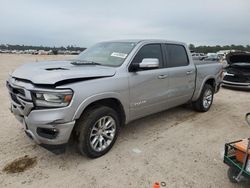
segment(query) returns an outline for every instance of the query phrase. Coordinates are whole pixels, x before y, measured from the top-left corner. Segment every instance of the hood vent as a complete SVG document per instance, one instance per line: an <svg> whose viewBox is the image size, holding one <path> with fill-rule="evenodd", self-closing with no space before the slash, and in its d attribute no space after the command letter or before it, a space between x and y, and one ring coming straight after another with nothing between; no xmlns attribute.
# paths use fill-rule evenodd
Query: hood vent
<svg viewBox="0 0 250 188"><path fill-rule="evenodd" d="M56 68L46 68L45 70L49 71L60 70L69 70L69 69L58 67Z"/></svg>

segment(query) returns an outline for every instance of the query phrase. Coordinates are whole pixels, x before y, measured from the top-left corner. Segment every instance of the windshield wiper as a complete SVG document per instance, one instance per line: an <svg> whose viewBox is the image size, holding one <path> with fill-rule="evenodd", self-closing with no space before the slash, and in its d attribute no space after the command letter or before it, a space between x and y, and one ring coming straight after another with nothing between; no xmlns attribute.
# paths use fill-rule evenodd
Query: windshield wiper
<svg viewBox="0 0 250 188"><path fill-rule="evenodd" d="M75 60L71 62L71 64L76 65L101 65L101 64L96 62L83 60Z"/></svg>

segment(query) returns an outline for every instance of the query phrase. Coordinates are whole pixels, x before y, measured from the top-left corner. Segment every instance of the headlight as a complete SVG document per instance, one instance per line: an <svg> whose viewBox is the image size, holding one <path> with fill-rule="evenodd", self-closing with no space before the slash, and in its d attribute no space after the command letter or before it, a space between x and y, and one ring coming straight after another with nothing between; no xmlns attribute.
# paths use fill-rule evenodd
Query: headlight
<svg viewBox="0 0 250 188"><path fill-rule="evenodd" d="M36 106L41 107L64 107L69 105L71 101L73 94L74 93L70 90L66 90L68 91L54 91L56 92L36 91L34 93L34 101Z"/></svg>

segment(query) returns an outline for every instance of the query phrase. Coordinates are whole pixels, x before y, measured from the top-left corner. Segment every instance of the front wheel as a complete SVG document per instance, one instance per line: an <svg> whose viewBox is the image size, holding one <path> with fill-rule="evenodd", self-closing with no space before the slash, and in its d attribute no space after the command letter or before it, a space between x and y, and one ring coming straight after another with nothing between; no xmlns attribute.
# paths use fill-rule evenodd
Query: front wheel
<svg viewBox="0 0 250 188"><path fill-rule="evenodd" d="M207 112L210 108L213 102L214 90L214 89L211 85L207 84L205 84L200 95L200 96L197 101L193 102L193 105L194 109L200 112Z"/></svg>
<svg viewBox="0 0 250 188"><path fill-rule="evenodd" d="M78 131L78 149L81 154L85 154L91 158L96 158L101 156L108 152L112 147L117 137L120 127L120 123L117 112L110 108L105 106L101 106L93 109L84 113L81 118L77 121Z"/></svg>

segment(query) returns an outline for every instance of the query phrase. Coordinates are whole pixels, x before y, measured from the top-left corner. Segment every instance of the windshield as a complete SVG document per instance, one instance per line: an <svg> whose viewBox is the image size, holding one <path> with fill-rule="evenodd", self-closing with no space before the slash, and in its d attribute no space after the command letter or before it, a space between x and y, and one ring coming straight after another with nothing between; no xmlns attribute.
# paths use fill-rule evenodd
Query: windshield
<svg viewBox="0 0 250 188"><path fill-rule="evenodd" d="M102 42L104 43L99 43L89 48L80 54L76 60L81 61L91 62L105 66L108 66L117 67L121 65L132 50L135 47L136 43L132 42Z"/></svg>

